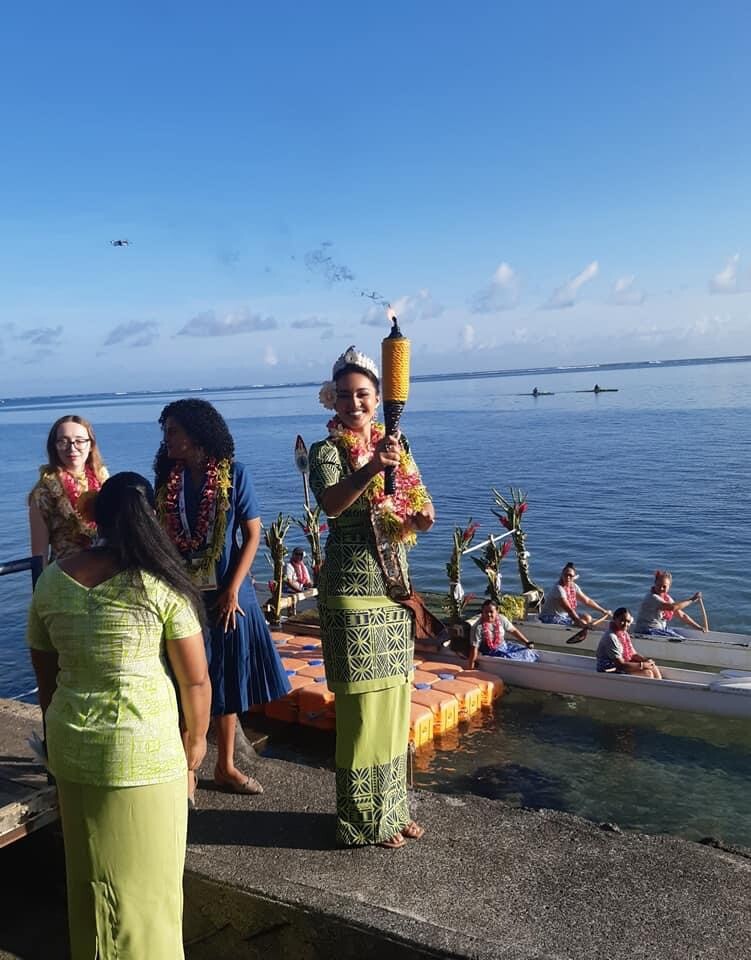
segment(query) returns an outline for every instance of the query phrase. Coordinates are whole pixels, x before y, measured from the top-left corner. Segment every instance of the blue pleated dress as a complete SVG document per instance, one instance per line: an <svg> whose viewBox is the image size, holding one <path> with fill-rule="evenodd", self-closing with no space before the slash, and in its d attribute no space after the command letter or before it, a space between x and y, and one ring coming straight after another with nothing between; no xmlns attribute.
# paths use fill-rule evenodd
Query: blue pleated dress
<svg viewBox="0 0 751 960"><path fill-rule="evenodd" d="M239 553L238 534L240 522L260 517L260 508L249 472L243 464L235 462L232 467L232 487L224 547L217 563L217 581L221 590L203 592L210 627L205 634L206 651L212 688L212 717L244 712L254 705L263 704L289 693L290 685L256 596L255 590L249 578L244 580L239 592L239 604L246 616L236 616L237 626L225 632L217 623L216 602L218 593L228 584ZM193 489L187 471L185 477L185 504L188 523L193 528L196 521L201 491Z"/></svg>

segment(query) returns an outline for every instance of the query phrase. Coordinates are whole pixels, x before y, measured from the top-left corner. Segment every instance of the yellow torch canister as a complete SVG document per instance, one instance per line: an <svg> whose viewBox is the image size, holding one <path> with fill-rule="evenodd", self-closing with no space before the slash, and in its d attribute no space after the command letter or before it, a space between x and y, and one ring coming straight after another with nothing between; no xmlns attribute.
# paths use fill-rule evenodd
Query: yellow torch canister
<svg viewBox="0 0 751 960"><path fill-rule="evenodd" d="M392 328L390 334L382 341L381 388L384 405L384 420L387 433L394 436L397 432L400 418L409 394L410 364L410 340L402 335L395 315L391 312ZM395 494L394 468L388 468L385 472L385 494Z"/></svg>

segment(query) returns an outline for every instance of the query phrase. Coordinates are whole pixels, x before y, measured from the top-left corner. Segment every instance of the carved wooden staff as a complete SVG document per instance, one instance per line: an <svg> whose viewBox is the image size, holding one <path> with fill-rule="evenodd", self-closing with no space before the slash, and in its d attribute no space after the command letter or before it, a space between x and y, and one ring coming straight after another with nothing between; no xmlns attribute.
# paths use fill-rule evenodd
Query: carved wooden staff
<svg viewBox="0 0 751 960"><path fill-rule="evenodd" d="M397 435L400 419L409 394L410 341L401 334L396 316L390 308L387 311L392 323L391 333L382 341L382 373L381 388L384 405L384 420L387 434L393 436ZM384 488L387 495L395 494L395 468L389 467L385 469Z"/></svg>

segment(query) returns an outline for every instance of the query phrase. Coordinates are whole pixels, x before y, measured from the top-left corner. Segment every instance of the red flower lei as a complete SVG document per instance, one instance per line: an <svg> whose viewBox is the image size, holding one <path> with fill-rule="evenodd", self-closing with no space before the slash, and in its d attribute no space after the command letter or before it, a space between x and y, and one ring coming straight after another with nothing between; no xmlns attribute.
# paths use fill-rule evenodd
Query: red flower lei
<svg viewBox="0 0 751 960"><path fill-rule="evenodd" d="M421 511L430 500L428 492L422 482L419 471L410 454L402 446L400 456L400 462L395 471L396 493L390 496L385 494L383 473L377 474L370 482L364 493L385 536L390 542L402 542L408 547L415 544L416 536L407 520ZM334 417L327 425L330 437L345 448L353 472L372 460L375 447L385 434L385 425L372 421L369 443L358 433L345 427L338 417Z"/></svg>
<svg viewBox="0 0 751 960"><path fill-rule="evenodd" d="M494 651L499 649L504 645L505 639L505 633L502 627L500 619L493 621L483 622L481 628L483 641L487 649Z"/></svg>
<svg viewBox="0 0 751 960"><path fill-rule="evenodd" d="M73 477L67 470L58 470L58 476L63 490L74 512L79 516L86 531L95 530L96 524L83 518L78 508L78 504L82 495L86 493L94 493L100 490L101 484L93 468L87 464L84 469L84 476L86 480L86 490L81 489L80 478Z"/></svg>
<svg viewBox="0 0 751 960"><path fill-rule="evenodd" d="M179 504L183 484L184 464L180 461L172 467L166 486L165 506L166 530L171 540L182 554L192 553L200 549L206 541L211 521L215 516L214 508L219 487L218 478L219 471L216 459L210 457L206 469L206 478L202 492L195 527L192 535L188 535L183 528Z"/></svg>

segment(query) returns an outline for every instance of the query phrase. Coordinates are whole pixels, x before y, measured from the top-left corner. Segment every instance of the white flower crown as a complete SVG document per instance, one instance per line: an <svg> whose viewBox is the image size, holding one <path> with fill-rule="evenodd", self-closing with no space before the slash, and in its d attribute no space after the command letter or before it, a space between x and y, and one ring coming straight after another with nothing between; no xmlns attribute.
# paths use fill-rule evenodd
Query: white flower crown
<svg viewBox="0 0 751 960"><path fill-rule="evenodd" d="M350 345L347 349L335 362L332 369L332 379L336 378L337 373L347 365L354 365L369 372L378 378L379 374L378 368L374 361L365 354L358 351L354 345Z"/></svg>
<svg viewBox="0 0 751 960"><path fill-rule="evenodd" d="M335 410L336 394L335 378L337 374L348 365L352 365L369 372L378 379L379 375L378 368L373 360L365 354L358 351L355 346L351 345L336 360L332 369L332 379L324 382L319 390L319 401L325 409Z"/></svg>

